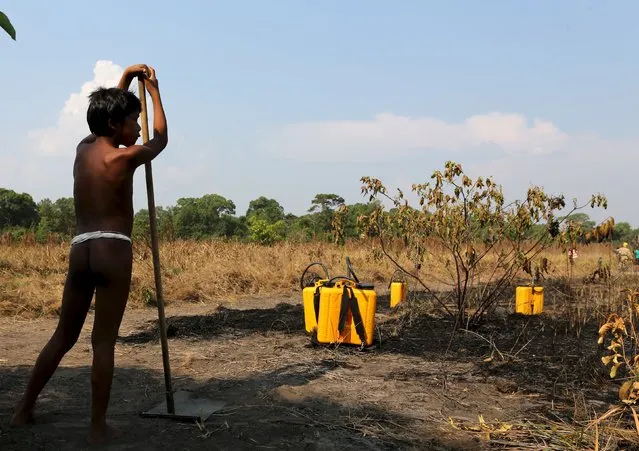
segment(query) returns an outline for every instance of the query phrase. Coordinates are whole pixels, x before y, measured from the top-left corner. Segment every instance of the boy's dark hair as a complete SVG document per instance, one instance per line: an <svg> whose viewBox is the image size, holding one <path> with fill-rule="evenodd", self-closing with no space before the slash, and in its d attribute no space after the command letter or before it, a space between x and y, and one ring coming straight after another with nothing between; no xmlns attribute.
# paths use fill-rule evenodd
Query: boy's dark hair
<svg viewBox="0 0 639 451"><path fill-rule="evenodd" d="M109 119L113 123L122 123L127 116L133 113L139 113L141 110L141 104L139 99L131 92L127 90L118 88L105 88L101 87L92 92L89 96L89 104L87 112L87 121L91 132L97 136L112 136L114 132L113 128L109 124Z"/></svg>

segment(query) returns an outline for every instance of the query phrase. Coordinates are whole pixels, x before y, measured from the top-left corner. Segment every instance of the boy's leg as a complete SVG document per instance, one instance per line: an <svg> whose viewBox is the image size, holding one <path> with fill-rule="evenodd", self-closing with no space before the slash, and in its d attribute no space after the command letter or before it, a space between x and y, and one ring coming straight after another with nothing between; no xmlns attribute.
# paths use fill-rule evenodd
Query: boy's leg
<svg viewBox="0 0 639 451"><path fill-rule="evenodd" d="M16 410L15 415L12 420L12 425L22 425L32 419L32 413L37 397L57 368L62 358L76 343L87 315L93 295L94 287L88 264L88 247L84 245L76 245L71 249L69 257L69 266L64 288L59 321L56 329L52 336L41 352L36 362L27 385L25 393Z"/></svg>
<svg viewBox="0 0 639 451"><path fill-rule="evenodd" d="M109 429L106 423L106 413L109 401L114 367L114 347L127 302L130 288L132 263L132 253L131 244L124 241L112 239L104 239L93 242L91 263L92 268L98 273L96 287L95 316L92 338L93 352L93 362L91 382L92 386L92 403L91 426L89 441L93 443L103 442L107 437Z"/></svg>

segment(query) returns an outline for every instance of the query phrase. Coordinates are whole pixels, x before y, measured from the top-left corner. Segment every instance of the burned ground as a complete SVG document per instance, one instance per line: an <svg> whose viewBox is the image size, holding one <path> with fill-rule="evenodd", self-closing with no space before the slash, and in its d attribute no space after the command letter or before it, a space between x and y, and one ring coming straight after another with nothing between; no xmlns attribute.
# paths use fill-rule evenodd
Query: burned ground
<svg viewBox="0 0 639 451"><path fill-rule="evenodd" d="M617 385L610 382L600 362L596 325L585 325L577 334L571 325L546 314L534 318L508 314L495 315L476 330L452 332L450 319L407 311L392 312L382 305L379 309L376 346L362 351L346 346L331 348L313 346L303 330L303 311L297 299L277 299L249 299L218 305L181 304L168 307L167 313L174 388L193 391L199 395L225 401L225 407L202 424L139 417L139 413L162 401L164 385L155 309L136 309L126 313L118 343L110 417L126 434L108 449L444 449L536 448L545 444L554 450L593 446L592 435L581 433L585 421L615 405ZM4 396L0 400L0 449L84 449L90 403L91 314L79 341L45 389L38 404L37 424L19 429L7 428L13 406L24 386L30 367L55 326L56 317L25 321L3 317L0 323L0 384Z"/></svg>

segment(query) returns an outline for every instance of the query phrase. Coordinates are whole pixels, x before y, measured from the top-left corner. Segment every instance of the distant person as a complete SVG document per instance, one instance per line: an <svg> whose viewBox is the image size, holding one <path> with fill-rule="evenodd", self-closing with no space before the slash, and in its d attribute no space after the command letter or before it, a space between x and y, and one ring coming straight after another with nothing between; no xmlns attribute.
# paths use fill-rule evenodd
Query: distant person
<svg viewBox="0 0 639 451"><path fill-rule="evenodd" d="M578 252L576 247L572 247L568 252L569 261L572 267L575 264L575 260L579 257Z"/></svg>
<svg viewBox="0 0 639 451"><path fill-rule="evenodd" d="M93 360L91 379L92 403L88 443L99 444L120 433L106 423L106 413L109 401L114 367L114 347L129 294L132 265L131 237L133 218L132 189L134 172L140 166L153 160L166 146L168 141L166 120L154 69L145 65L135 65L126 69L117 88L100 88L90 93L87 120L91 134L78 144L73 170L77 235L71 241L68 269L57 328L39 356L12 421L14 427L31 421L37 397L57 368L62 358L76 343L84 323L95 291L95 317L92 335ZM140 135L138 120L141 110L140 100L127 89L136 77L141 77L152 100L154 111L154 134L152 139L142 145L135 144Z"/></svg>
<svg viewBox="0 0 639 451"><path fill-rule="evenodd" d="M639 247L637 248L634 249L635 264L639 264Z"/></svg>
<svg viewBox="0 0 639 451"><path fill-rule="evenodd" d="M622 267L624 267L631 262L632 262L634 257L628 246L628 242L624 242L622 246L615 250L617 257L618 261Z"/></svg>

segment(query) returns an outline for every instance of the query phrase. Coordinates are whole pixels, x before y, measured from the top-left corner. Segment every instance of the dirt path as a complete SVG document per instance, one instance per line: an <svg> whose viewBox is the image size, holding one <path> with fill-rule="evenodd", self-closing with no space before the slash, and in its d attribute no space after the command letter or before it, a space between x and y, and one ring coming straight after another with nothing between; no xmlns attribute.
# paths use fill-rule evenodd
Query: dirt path
<svg viewBox="0 0 639 451"><path fill-rule="evenodd" d="M575 408L566 391L572 381L544 373L544 364L552 369L550 360L527 366L516 358L507 364L483 361L492 353L487 341L469 334L456 340L446 361L441 358L448 341L435 321L410 326L395 338L391 327L383 330L385 340L378 349L362 352L345 348L334 350L312 347L303 332L303 315L297 299L255 299L224 305L174 305L167 309L174 388L191 390L201 395L227 402L225 408L211 416L204 425L139 417L139 413L163 400L162 358L155 325L156 311L151 309L127 311L116 350L116 368L109 416L126 434L107 449L119 450L141 450L342 449L484 449L489 445L472 434L459 432L447 425L447 418L476 423L480 414L488 421L516 421L548 408L549 402L560 415ZM8 429L7 424L16 400L24 386L30 368L56 324L55 318L22 322L5 317L0 322L0 450L84 450L90 403L90 334L93 318L91 314L78 343L65 359L39 399L37 424L23 429ZM542 349L554 356L555 352L542 338L525 349L529 355ZM611 391L599 391L598 398L589 398L603 406L615 398ZM377 319L382 324L387 314L381 309ZM584 365L582 354L573 365Z"/></svg>

